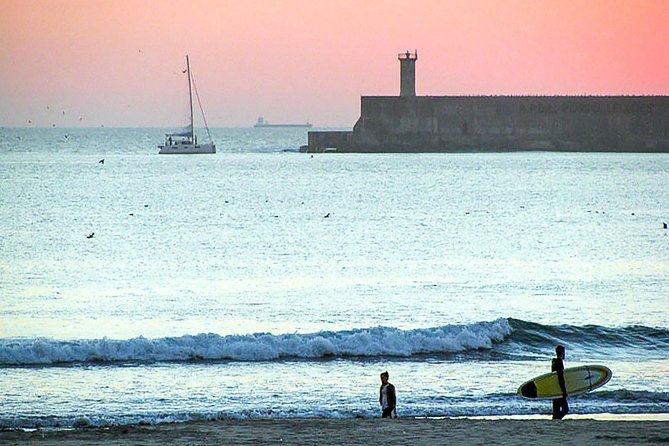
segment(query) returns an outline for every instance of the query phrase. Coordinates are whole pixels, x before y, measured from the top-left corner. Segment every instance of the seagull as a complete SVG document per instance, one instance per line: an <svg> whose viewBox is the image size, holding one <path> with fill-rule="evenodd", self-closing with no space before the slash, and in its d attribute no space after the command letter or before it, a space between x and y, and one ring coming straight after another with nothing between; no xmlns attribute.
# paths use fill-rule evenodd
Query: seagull
<svg viewBox="0 0 669 446"><path fill-rule="evenodd" d="M105 160L103 159L105 158L101 159L97 162L100 164L104 164Z"/></svg>
<svg viewBox="0 0 669 446"><path fill-rule="evenodd" d="M86 236L87 239L89 239L93 238L95 233L93 232Z"/></svg>
<svg viewBox="0 0 669 446"><path fill-rule="evenodd" d="M663 222L663 229L668 229L668 224L665 222Z"/></svg>
<svg viewBox="0 0 669 446"><path fill-rule="evenodd" d="M325 218L329 218L330 217L330 213L329 212L323 217Z"/></svg>

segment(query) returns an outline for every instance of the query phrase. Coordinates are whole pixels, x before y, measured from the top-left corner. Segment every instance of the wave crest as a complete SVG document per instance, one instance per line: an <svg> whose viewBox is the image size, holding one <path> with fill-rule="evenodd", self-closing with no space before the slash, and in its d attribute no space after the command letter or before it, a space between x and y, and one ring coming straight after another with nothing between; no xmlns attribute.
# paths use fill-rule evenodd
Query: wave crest
<svg viewBox="0 0 669 446"><path fill-rule="evenodd" d="M295 358L313 359L331 357L342 357L409 356L419 354L451 353L490 348L510 335L512 329L507 319L499 319L495 321L424 329L402 330L395 328L379 327L346 331L275 335L264 333L259 334L222 336L213 333L153 339L141 337L125 340L102 339L67 341L40 338L34 339L0 339L0 366L65 364L72 363L107 363L133 361L144 362L204 360L262 361Z"/></svg>
<svg viewBox="0 0 669 446"><path fill-rule="evenodd" d="M473 358L502 359L535 359L550 356L555 346L560 343L566 345L571 357L592 360L615 358L665 358L669 353L669 329L634 326L614 328L598 326L546 325L509 318L495 321L408 330L385 327L339 331L326 331L308 334L274 334L264 333L222 336L213 333L153 339L141 337L125 340L100 339L68 341L41 338L27 339L0 339L0 367L81 363L143 362L218 360L241 361L266 361L286 359L316 359L336 357L409 357L413 355L432 354L471 353Z"/></svg>

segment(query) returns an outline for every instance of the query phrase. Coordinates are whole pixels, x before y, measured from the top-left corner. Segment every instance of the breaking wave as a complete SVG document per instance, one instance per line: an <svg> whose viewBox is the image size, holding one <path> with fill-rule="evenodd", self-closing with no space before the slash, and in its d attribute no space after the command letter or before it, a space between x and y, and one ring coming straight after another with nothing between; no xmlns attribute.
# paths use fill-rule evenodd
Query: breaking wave
<svg viewBox="0 0 669 446"><path fill-rule="evenodd" d="M564 343L570 352L593 358L602 357L615 352L616 357L652 356L665 357L669 354L669 330L639 326L612 328L597 326L546 325L514 319L503 318L494 321L411 330L383 327L342 331L326 331L308 334L272 334L266 333L222 336L212 333L153 339L142 337L125 340L102 339L65 341L45 338L21 339L0 339L0 367L63 365L81 363L152 362L185 361L265 361L289 359L308 359L363 357L410 357L416 355L438 355L459 354L484 355L517 359L549 355L557 343Z"/></svg>
<svg viewBox="0 0 669 446"><path fill-rule="evenodd" d="M271 334L233 335L202 334L150 339L142 337L126 340L103 339L68 341L41 338L33 339L0 339L0 366L65 364L70 363L101 363L135 361L143 362L209 360L258 361L295 358L311 359L333 357L362 357L389 356L406 357L418 354L463 352L467 350L488 349L496 342L500 342L510 334L511 328L507 319L485 322L466 325L451 325L435 328L407 330L380 327L345 331L275 335Z"/></svg>

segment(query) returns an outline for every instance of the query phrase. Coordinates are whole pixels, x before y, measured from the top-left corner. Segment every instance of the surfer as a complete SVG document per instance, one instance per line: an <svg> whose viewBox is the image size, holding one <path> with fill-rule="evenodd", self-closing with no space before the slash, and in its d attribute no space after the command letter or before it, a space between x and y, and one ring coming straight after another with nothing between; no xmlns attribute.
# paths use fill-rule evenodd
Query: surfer
<svg viewBox="0 0 669 446"><path fill-rule="evenodd" d="M397 418L396 409L396 397L395 386L388 381L389 377L389 373L387 371L380 373L381 384L379 397L379 401L382 408L382 418Z"/></svg>
<svg viewBox="0 0 669 446"><path fill-rule="evenodd" d="M560 420L568 413L569 409L567 398L568 397L566 387L564 375L564 369L565 347L562 345L558 345L555 350L556 352L556 358L552 358L551 372L557 372L557 374L559 385L562 392L562 398L557 398L552 400L553 408L553 413L552 415L554 420Z"/></svg>

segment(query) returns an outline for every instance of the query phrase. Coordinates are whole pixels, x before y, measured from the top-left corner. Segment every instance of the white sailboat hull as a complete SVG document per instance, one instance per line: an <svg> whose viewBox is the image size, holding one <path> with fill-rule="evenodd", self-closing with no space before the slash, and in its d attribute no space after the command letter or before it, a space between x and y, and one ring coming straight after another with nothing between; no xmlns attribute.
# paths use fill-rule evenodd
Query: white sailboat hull
<svg viewBox="0 0 669 446"><path fill-rule="evenodd" d="M206 143L208 144L184 144L162 145L158 146L159 150L159 154L212 154L216 153L216 148L214 144Z"/></svg>

